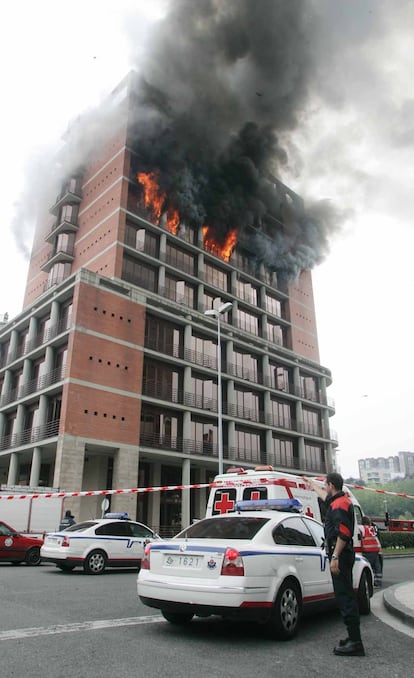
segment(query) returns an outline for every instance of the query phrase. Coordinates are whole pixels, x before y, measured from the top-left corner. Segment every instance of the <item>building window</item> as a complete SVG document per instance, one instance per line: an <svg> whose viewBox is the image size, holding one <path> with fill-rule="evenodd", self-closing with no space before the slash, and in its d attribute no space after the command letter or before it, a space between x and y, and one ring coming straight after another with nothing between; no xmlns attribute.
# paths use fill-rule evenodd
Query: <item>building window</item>
<svg viewBox="0 0 414 678"><path fill-rule="evenodd" d="M276 437L272 437L273 447L270 457L267 461L271 464L276 466L280 466L288 468L293 468L299 464L295 462L294 445L292 440Z"/></svg>
<svg viewBox="0 0 414 678"><path fill-rule="evenodd" d="M307 409L303 407L302 410L304 432L311 435L321 435L321 427L320 416L319 412Z"/></svg>
<svg viewBox="0 0 414 678"><path fill-rule="evenodd" d="M291 371L287 367L280 365L270 363L269 370L270 368L270 387L276 389L280 391L290 392L291 375Z"/></svg>
<svg viewBox="0 0 414 678"><path fill-rule="evenodd" d="M178 248L168 243L167 242L166 255L166 263L167 263L183 271L192 275L196 274L195 258L194 255L184 250Z"/></svg>
<svg viewBox="0 0 414 678"><path fill-rule="evenodd" d="M248 282L244 282L241 280L237 280L237 294L238 298L251 304L257 306L258 302L258 292L257 288L252 285L252 284Z"/></svg>
<svg viewBox="0 0 414 678"><path fill-rule="evenodd" d="M259 332L259 321L258 317L252 314L242 310L238 309L237 312L237 317L236 321L239 328L254 335L258 336Z"/></svg>
<svg viewBox="0 0 414 678"><path fill-rule="evenodd" d="M288 429L292 429L292 422L291 405L282 401L276 400L271 400L271 405L272 419L273 425L279 427Z"/></svg>
<svg viewBox="0 0 414 678"><path fill-rule="evenodd" d="M253 421L259 421L260 417L261 399L259 393L249 390L235 388L236 416L242 418L249 419Z"/></svg>
<svg viewBox="0 0 414 678"><path fill-rule="evenodd" d="M186 404L190 405L194 407L201 408L208 410L216 411L217 407L217 384L211 378L201 375L193 375L191 381L191 394L185 394L186 400Z"/></svg>
<svg viewBox="0 0 414 678"><path fill-rule="evenodd" d="M157 288L157 269L124 254L123 262L122 277L126 281L153 292L156 292Z"/></svg>
<svg viewBox="0 0 414 678"><path fill-rule="evenodd" d="M186 356L189 361L193 363L214 369L217 369L217 344L210 339L202 336L198 336L193 334L191 338L191 353L187 356L187 350L186 352Z"/></svg>
<svg viewBox="0 0 414 678"><path fill-rule="evenodd" d="M178 402L179 398L180 380L180 374L178 370L164 363L151 361L144 358L143 381L143 394L171 402Z"/></svg>
<svg viewBox="0 0 414 678"><path fill-rule="evenodd" d="M259 433L247 430L236 430L235 432L237 452L237 456L241 460L256 462L261 462L261 434Z"/></svg>
<svg viewBox="0 0 414 678"><path fill-rule="evenodd" d="M191 441L192 451L198 454L210 455L214 455L214 453L217 448L217 427L216 423L207 421L197 420L192 420L191 425Z"/></svg>
<svg viewBox="0 0 414 678"><path fill-rule="evenodd" d="M303 398L314 401L318 401L318 381L317 377L310 376L304 375L300 376L301 389L301 393Z"/></svg>
<svg viewBox="0 0 414 678"><path fill-rule="evenodd" d="M177 357L182 357L182 330L176 327L170 322L154 316L146 315L145 340L145 346L163 353Z"/></svg>
<svg viewBox="0 0 414 678"><path fill-rule="evenodd" d="M125 233L125 244L137 250L145 253L155 258L159 258L159 237L144 228L141 228L133 224L127 223Z"/></svg>
<svg viewBox="0 0 414 678"><path fill-rule="evenodd" d="M228 273L210 264L205 263L205 268L204 277L205 281L209 283L215 287L223 291L228 291Z"/></svg>
<svg viewBox="0 0 414 678"><path fill-rule="evenodd" d="M273 315L280 317L282 317L281 306L281 302L267 294L265 296L265 307L267 312Z"/></svg>
<svg viewBox="0 0 414 678"><path fill-rule="evenodd" d="M178 303L183 304L191 308L194 308L194 287L185 282L185 281L174 278L172 276L166 275L165 280L165 295L170 299Z"/></svg>
<svg viewBox="0 0 414 678"><path fill-rule="evenodd" d="M267 339L273 343L279 345L283 346L285 345L283 328L279 325L268 321L267 324Z"/></svg>
<svg viewBox="0 0 414 678"><path fill-rule="evenodd" d="M317 445L305 443L305 470L320 471L325 472L324 454L323 447Z"/></svg>
<svg viewBox="0 0 414 678"><path fill-rule="evenodd" d="M163 410L159 410L155 408L149 408L143 407L141 415L140 444L148 446L163 447L171 449L178 449L180 446L179 437L179 428L181 423L177 415Z"/></svg>
<svg viewBox="0 0 414 678"><path fill-rule="evenodd" d="M233 375L243 379L247 379L258 384L259 368L259 358L250 354L239 351L236 348L233 352Z"/></svg>

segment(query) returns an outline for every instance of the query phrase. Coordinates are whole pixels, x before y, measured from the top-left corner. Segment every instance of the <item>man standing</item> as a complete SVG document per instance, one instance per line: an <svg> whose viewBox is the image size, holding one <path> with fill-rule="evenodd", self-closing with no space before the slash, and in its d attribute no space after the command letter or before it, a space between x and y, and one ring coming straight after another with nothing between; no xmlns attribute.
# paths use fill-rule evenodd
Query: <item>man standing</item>
<svg viewBox="0 0 414 678"><path fill-rule="evenodd" d="M371 565L374 575L374 586L379 588L382 584L382 568L381 545L374 527L369 517L367 516L363 516L361 521L360 534L362 553Z"/></svg>
<svg viewBox="0 0 414 678"><path fill-rule="evenodd" d="M348 636L345 640L341 640L334 650L334 654L342 656L365 656L364 647L361 640L359 611L353 588L353 580L352 571L355 559L355 555L353 547L353 538L355 517L352 502L343 491L343 477L338 473L332 472L327 474L325 484L323 488L311 479L304 478L309 487L315 490L322 500L326 502L325 533L325 540L330 567L335 597L348 632Z"/></svg>

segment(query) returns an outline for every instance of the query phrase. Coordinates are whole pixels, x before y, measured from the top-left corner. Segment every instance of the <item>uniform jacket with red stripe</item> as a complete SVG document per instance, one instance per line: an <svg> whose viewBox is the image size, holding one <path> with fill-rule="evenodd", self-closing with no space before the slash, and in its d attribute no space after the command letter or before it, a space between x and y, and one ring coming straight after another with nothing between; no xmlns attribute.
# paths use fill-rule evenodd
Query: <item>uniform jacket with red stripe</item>
<svg viewBox="0 0 414 678"><path fill-rule="evenodd" d="M362 552L377 552L381 551L381 545L379 540L375 532L375 528L369 525L360 525L361 542L361 546Z"/></svg>
<svg viewBox="0 0 414 678"><path fill-rule="evenodd" d="M353 548L353 538L355 518L353 505L349 497L342 491L331 497L329 495L326 499L327 510L325 520L325 536L328 550L332 550L338 537L347 543L346 548Z"/></svg>

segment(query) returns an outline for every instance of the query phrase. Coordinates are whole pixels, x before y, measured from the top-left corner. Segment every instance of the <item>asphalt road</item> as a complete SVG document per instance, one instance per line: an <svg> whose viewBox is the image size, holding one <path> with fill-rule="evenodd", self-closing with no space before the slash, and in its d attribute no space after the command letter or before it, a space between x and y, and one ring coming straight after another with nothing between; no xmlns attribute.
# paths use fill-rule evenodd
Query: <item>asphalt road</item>
<svg viewBox="0 0 414 678"><path fill-rule="evenodd" d="M132 571L110 571L100 576L87 576L82 571L65 574L48 564L33 568L0 564L0 678L21 677L27 674L49 678L68 676L72 678L190 678L198 676L209 678L261 678L297 678L301 676L356 675L361 678L406 678L412 674L412 638L396 630L373 614L362 618L362 632L367 654L365 658L342 658L333 656L332 649L338 639L344 636L344 628L337 611L303 621L298 637L289 642L273 641L263 637L259 627L226 623L217 618L204 620L196 619L186 628L174 627L163 620L156 611L142 606L136 595L136 573ZM387 560L384 569L384 586L412 579L413 558Z"/></svg>

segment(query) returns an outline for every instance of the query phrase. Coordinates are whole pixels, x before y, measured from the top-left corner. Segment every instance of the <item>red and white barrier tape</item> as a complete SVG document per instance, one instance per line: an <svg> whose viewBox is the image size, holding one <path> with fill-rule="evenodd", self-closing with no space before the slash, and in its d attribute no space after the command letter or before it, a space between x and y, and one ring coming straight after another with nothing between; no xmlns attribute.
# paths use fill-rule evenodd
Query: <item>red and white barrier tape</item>
<svg viewBox="0 0 414 678"><path fill-rule="evenodd" d="M379 493L384 495L388 495L400 497L410 499L414 499L414 496L404 493L394 492L386 490L368 487L356 485L351 485L347 484L347 487L354 489L361 490L365 490L374 492Z"/></svg>
<svg viewBox="0 0 414 678"><path fill-rule="evenodd" d="M69 498L74 498L94 496L121 495L168 491L178 491L190 489L212 488L215 487L220 488L244 486L271 485L291 485L295 483L286 479L280 479L274 480L265 478L245 479L240 478L236 480L221 480L217 482L197 484L160 486L141 488L115 489L67 492L42 493L30 494L0 494L0 500L28 499ZM371 488L363 486L347 484L347 487L359 490L365 490L379 493L385 495L396 496L414 500L414 496L404 493L399 493L381 489Z"/></svg>

